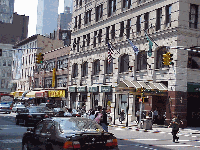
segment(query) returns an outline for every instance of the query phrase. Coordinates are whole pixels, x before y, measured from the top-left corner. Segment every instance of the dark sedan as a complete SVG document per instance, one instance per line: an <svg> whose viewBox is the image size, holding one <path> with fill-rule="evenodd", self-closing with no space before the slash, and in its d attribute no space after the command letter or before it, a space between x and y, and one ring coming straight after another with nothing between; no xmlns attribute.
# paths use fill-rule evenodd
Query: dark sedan
<svg viewBox="0 0 200 150"><path fill-rule="evenodd" d="M70 150L74 149L78 150L111 150L109 149L115 150L113 149L118 150L118 145L116 137L111 133L107 132L104 131L102 127L93 121L86 118L74 117L52 117L54 118L49 118L45 119L40 122L33 128L28 128L26 133L24 133L22 141L22 144L23 150L33 150L31 149L38 150L63 150L67 149Z"/></svg>
<svg viewBox="0 0 200 150"><path fill-rule="evenodd" d="M40 121L45 118L47 118L54 114L53 113L50 109L46 107L36 106L31 106L33 107L29 107L24 109L19 112L18 113L16 116L15 120L17 125L20 124L24 124L22 125L26 126L30 124L35 125Z"/></svg>

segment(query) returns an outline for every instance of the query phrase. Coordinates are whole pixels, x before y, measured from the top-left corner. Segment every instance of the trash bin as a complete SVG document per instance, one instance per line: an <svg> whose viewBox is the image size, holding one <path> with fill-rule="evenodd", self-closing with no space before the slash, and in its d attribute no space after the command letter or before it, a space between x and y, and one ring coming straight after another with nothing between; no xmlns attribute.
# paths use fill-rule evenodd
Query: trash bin
<svg viewBox="0 0 200 150"><path fill-rule="evenodd" d="M144 119L143 122L143 129L150 130L152 130L152 119Z"/></svg>

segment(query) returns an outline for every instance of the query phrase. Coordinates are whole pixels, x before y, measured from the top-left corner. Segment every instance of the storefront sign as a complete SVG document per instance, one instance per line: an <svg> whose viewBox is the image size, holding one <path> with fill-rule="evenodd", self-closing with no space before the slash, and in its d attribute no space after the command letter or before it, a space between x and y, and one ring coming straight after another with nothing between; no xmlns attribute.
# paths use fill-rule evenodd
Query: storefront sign
<svg viewBox="0 0 200 150"><path fill-rule="evenodd" d="M99 87L98 86L96 87L90 87L88 88L88 92L99 92Z"/></svg>
<svg viewBox="0 0 200 150"><path fill-rule="evenodd" d="M111 92L111 86L101 86L101 92Z"/></svg>
<svg viewBox="0 0 200 150"><path fill-rule="evenodd" d="M86 92L86 86L82 86L84 87L79 87L77 88L77 92Z"/></svg>
<svg viewBox="0 0 200 150"><path fill-rule="evenodd" d="M68 90L70 92L76 92L76 87L69 87Z"/></svg>
<svg viewBox="0 0 200 150"><path fill-rule="evenodd" d="M49 98L50 97L65 97L65 90L60 90L54 91L55 90L52 91L48 91Z"/></svg>
<svg viewBox="0 0 200 150"><path fill-rule="evenodd" d="M36 92L35 95L36 99L38 97L43 97L43 92Z"/></svg>

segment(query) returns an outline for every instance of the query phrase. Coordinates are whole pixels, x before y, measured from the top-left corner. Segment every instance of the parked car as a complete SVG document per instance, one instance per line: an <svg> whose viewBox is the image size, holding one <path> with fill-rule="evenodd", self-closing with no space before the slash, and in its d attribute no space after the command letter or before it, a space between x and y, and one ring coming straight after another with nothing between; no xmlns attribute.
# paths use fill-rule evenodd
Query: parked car
<svg viewBox="0 0 200 150"><path fill-rule="evenodd" d="M12 109L13 108L9 105L11 104L2 104L1 102L0 107L0 112L11 113Z"/></svg>
<svg viewBox="0 0 200 150"><path fill-rule="evenodd" d="M22 109L27 108L22 104L18 104L14 105L14 107L12 108L12 112L17 112L21 110Z"/></svg>
<svg viewBox="0 0 200 150"><path fill-rule="evenodd" d="M32 149L49 150L79 149L80 150L92 150L96 149L101 150L107 149L111 150L118 150L118 143L116 138L112 133L106 132L103 129L100 125L89 119L78 117L55 117L51 118L45 119L41 121L33 128L29 128L28 127L27 132L24 133L22 140L22 150Z"/></svg>
<svg viewBox="0 0 200 150"><path fill-rule="evenodd" d="M64 116L65 110L62 108L53 108L54 116Z"/></svg>
<svg viewBox="0 0 200 150"><path fill-rule="evenodd" d="M15 121L17 125L22 124L25 126L29 125L27 124L31 124L35 125L40 121L45 118L47 118L51 116L53 116L53 110L52 112L49 108L45 107L37 106L31 106L33 107L28 107L24 109L19 113L17 113L15 120Z"/></svg>

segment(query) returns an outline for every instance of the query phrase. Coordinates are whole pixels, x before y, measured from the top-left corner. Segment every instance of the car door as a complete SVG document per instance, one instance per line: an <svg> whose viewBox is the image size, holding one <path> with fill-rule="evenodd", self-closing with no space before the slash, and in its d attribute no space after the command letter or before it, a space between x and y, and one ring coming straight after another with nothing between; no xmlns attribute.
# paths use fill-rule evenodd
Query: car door
<svg viewBox="0 0 200 150"><path fill-rule="evenodd" d="M43 128L41 132L41 134L39 138L39 139L41 143L40 148L43 150L49 149L50 146L51 148L51 143L49 142L51 137L54 136L54 129L53 122L50 120L46 120L44 124Z"/></svg>
<svg viewBox="0 0 200 150"><path fill-rule="evenodd" d="M44 126L44 121L41 121L41 122L36 125L38 126L36 126L34 131L34 135L33 139L35 140L31 141L30 141L33 146L38 150L41 150L41 143L42 145L41 137L41 133Z"/></svg>

